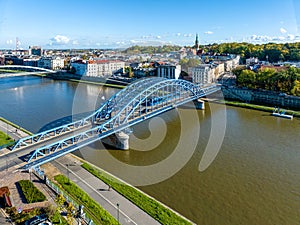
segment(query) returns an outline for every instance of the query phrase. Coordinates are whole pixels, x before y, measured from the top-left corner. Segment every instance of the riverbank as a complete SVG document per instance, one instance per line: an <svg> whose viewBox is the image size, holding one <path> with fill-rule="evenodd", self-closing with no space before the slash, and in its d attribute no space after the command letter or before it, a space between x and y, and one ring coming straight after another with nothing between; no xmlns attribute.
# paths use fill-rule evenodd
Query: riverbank
<svg viewBox="0 0 300 225"><path fill-rule="evenodd" d="M20 125L17 125L10 121L2 117L0 117L0 121L1 121L11 126L12 127L17 129L29 135L33 135L33 133L29 131L24 128L19 126Z"/></svg>
<svg viewBox="0 0 300 225"><path fill-rule="evenodd" d="M215 103L220 104L225 104L231 106L250 109L261 111L268 112L272 113L274 111L274 107L266 106L262 105L258 105L250 103L239 102L237 101L219 100L212 99L206 98L202 98L203 101ZM287 115L292 115L295 117L296 117L300 118L300 111L290 110L286 110L284 109Z"/></svg>
<svg viewBox="0 0 300 225"><path fill-rule="evenodd" d="M0 131L1 131L6 135L5 137L3 136L2 138L5 138L7 142L8 143L4 143L0 144L0 147L1 151L0 155L8 153L10 150L6 149L9 147L14 145L16 140L20 139L32 134L31 132L21 127L2 117L0 117ZM9 136L9 140L8 138Z"/></svg>
<svg viewBox="0 0 300 225"><path fill-rule="evenodd" d="M142 210L144 211L160 223L163 224L194 224L194 223L169 207L150 196L144 192L131 185L110 173L92 164L91 163L72 154L72 157L74 157L82 163L84 163L80 166L97 178L105 183L111 188L130 201Z"/></svg>
<svg viewBox="0 0 300 225"><path fill-rule="evenodd" d="M116 80L109 80L104 78L98 77L86 77L72 74L64 72L60 72L56 74L47 74L46 77L57 80L64 80L76 82L81 83L97 85L101 85L102 86L115 88L122 89L126 87L126 86L123 81L122 83L121 81L119 82Z"/></svg>

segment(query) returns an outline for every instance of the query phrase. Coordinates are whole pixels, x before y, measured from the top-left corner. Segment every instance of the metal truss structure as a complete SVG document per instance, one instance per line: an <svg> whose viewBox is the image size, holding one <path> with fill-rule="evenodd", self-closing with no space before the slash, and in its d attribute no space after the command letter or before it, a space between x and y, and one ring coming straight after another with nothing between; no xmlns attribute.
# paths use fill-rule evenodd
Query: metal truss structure
<svg viewBox="0 0 300 225"><path fill-rule="evenodd" d="M117 93L108 100L96 111L90 115L78 121L43 132L34 135L26 138L20 139L12 149L16 149L25 146L29 146L40 142L47 139L50 144L35 149L29 158L27 164L22 168L27 169L38 166L80 148L113 134L117 132L123 131L133 125L172 109L178 106L205 96L215 92L221 89L219 85L214 85L203 87L194 84L184 80L177 80L161 78L151 78L138 80ZM80 131L75 135L74 130ZM58 138L62 136L68 136L64 138ZM83 129L85 127L88 129Z"/></svg>

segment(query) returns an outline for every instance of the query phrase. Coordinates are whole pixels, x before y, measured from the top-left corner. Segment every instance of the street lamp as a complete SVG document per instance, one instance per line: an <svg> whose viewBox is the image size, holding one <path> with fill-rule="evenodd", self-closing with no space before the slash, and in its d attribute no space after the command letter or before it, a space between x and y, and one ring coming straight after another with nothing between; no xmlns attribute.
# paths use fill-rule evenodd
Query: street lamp
<svg viewBox="0 0 300 225"><path fill-rule="evenodd" d="M67 173L68 181L68 185L70 183L69 176L69 164L66 164L67 168Z"/></svg>
<svg viewBox="0 0 300 225"><path fill-rule="evenodd" d="M117 205L117 218L118 224L120 224L119 221L119 203L115 204Z"/></svg>

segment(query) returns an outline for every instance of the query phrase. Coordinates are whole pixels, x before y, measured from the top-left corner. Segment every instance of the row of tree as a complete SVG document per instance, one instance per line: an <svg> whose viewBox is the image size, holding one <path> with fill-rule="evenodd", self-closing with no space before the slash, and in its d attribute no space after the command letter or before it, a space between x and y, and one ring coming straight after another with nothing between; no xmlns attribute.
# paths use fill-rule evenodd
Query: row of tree
<svg viewBox="0 0 300 225"><path fill-rule="evenodd" d="M257 70L256 72L251 70L245 69L245 67L240 67L233 70L233 72L237 77L237 85L253 89L258 89L258 88L267 90L278 91L297 96L300 96L300 68L291 67L285 68L281 68L280 70L272 68L265 68Z"/></svg>
<svg viewBox="0 0 300 225"><path fill-rule="evenodd" d="M147 54L164 53L168 53L174 51L178 51L183 47L174 45L153 46L136 46L138 45L130 47L125 50L124 49L124 53L131 54L138 54L143 53Z"/></svg>
<svg viewBox="0 0 300 225"><path fill-rule="evenodd" d="M217 53L223 53L236 54L240 55L242 60L245 61L245 59L252 57L256 57L260 60L264 61L268 61L272 63L280 61L300 61L300 42L292 43L276 43L258 44L244 43L239 43L233 42L235 43L228 43L216 44L206 45L200 46L204 52Z"/></svg>

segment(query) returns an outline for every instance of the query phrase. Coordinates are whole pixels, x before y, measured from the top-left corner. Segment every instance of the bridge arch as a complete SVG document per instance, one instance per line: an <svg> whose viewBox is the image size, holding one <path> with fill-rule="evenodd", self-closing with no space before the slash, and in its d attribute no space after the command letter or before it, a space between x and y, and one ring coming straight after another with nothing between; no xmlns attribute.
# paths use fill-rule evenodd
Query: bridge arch
<svg viewBox="0 0 300 225"><path fill-rule="evenodd" d="M105 123L112 127L116 127L121 126L133 120L141 117L145 118L150 117L154 114L158 114L171 109L178 105L184 104L186 102L197 99L201 94L205 95L203 89L199 86L187 81L181 80L173 80L161 78L153 78L149 79L144 79L135 84L129 86L115 96L108 100L110 104L106 112L105 116L111 118L110 120Z"/></svg>

